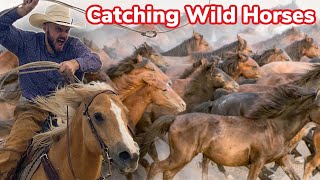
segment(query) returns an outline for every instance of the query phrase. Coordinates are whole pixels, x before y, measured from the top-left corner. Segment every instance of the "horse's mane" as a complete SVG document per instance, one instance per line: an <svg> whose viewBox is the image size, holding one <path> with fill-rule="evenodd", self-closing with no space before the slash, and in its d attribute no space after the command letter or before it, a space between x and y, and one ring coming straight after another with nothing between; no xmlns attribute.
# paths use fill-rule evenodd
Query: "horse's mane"
<svg viewBox="0 0 320 180"><path fill-rule="evenodd" d="M291 57L293 61L294 60L298 59L299 62L300 58L299 60L298 58L303 56L303 52L301 52L305 49L311 48L310 47L313 42L314 42L313 38L311 38L311 42L307 42L307 40L306 38L298 41L296 41L294 42L285 48L285 50L290 57Z"/></svg>
<svg viewBox="0 0 320 180"><path fill-rule="evenodd" d="M184 99L188 99L196 94L200 91L203 92L202 90L205 89L212 91L212 89L208 88L203 88L208 84L203 81L207 78L206 74L209 73L213 73L215 69L214 67L213 69L214 63L208 63L204 65L203 65L200 70L192 79L186 88L186 92L184 96Z"/></svg>
<svg viewBox="0 0 320 180"><path fill-rule="evenodd" d="M138 54L144 57L147 56L149 56L154 53L157 53L157 51L151 46L146 43L143 43L145 44L141 44L138 48L135 48L135 50L133 54L133 56L137 56Z"/></svg>
<svg viewBox="0 0 320 180"><path fill-rule="evenodd" d="M314 80L319 80L320 76L320 66L319 64L315 64L314 66L313 64L313 69L308 71L306 74L302 75L299 79L294 81L293 84L297 85L298 86L303 86L309 82L313 81Z"/></svg>
<svg viewBox="0 0 320 180"><path fill-rule="evenodd" d="M258 54L254 54L252 57L252 59L254 59L261 67L261 63L262 64L266 63L264 61L268 59L268 57L276 53L276 49L273 48L271 49L266 50L259 55ZM284 51L282 49L278 49L280 50L279 53L283 53Z"/></svg>
<svg viewBox="0 0 320 180"><path fill-rule="evenodd" d="M287 117L292 116L292 113L298 114L309 109L314 103L315 98L317 93L313 91L313 92L308 91L300 87L291 85L281 85L283 86L276 87L273 92L271 92L266 96L266 100L257 105L257 107L250 113L248 117L254 119L263 119L274 118L286 115Z"/></svg>
<svg viewBox="0 0 320 180"><path fill-rule="evenodd" d="M142 62L138 63L137 54L136 56L135 53L132 55L127 57L122 60L117 64L113 65L109 68L107 70L107 75L112 79L116 78L117 77L122 76L122 75L130 73L131 71L137 67L142 67L146 65L149 61L147 58L144 58L144 60Z"/></svg>
<svg viewBox="0 0 320 180"><path fill-rule="evenodd" d="M184 40L182 43L171 49L165 52L161 53L161 55L168 56L174 56L172 55L179 56L185 56L189 55L188 48L189 44L190 45L192 50L195 48L196 44L196 40L194 36L193 36L188 39ZM200 35L200 41L204 40L203 39L203 35L198 34Z"/></svg>
<svg viewBox="0 0 320 180"><path fill-rule="evenodd" d="M287 30L280 34L277 34L272 37L271 38L261 42L256 43L254 46L263 46L259 48L265 49L263 48L271 47L277 44L279 44L279 40L281 42L282 40L288 36L293 35L303 35L303 32L300 30L294 27L288 29Z"/></svg>
<svg viewBox="0 0 320 180"><path fill-rule="evenodd" d="M234 53L230 52L224 55L225 59L222 63L218 64L218 67L224 71L227 74L231 76L238 70L239 63L241 60L240 56L238 55L240 54L246 57L247 58L243 61L247 61L249 58L249 56L245 54L240 52L236 53Z"/></svg>
<svg viewBox="0 0 320 180"><path fill-rule="evenodd" d="M231 51L232 52L243 51L247 46L247 41L243 39L244 40L244 44L242 46L239 40L233 42L225 45L218 49L211 52L210 51L211 55L216 55L221 57L223 56L225 52Z"/></svg>
<svg viewBox="0 0 320 180"><path fill-rule="evenodd" d="M62 122L66 122L67 118L71 120L74 116L77 109L80 105L86 98L96 94L105 90L110 90L114 91L114 89L108 84L101 82L92 82L89 84L72 84L60 89L58 89L51 95L47 97L38 96L34 99L34 103L38 105L40 109L42 109L52 113L56 115L59 120L60 118ZM33 139L32 145L34 146L33 148L35 149L49 145L58 140L65 131L66 127L65 123L59 125L59 127L54 128L48 132L37 134ZM67 115L67 106L69 111Z"/></svg>
<svg viewBox="0 0 320 180"><path fill-rule="evenodd" d="M220 61L222 59L218 56L213 56L207 53L192 53L192 58L194 61L194 62L191 67L187 68L179 78L180 79L184 79L188 77L200 66L201 66L201 60L204 59L208 62L211 63L216 63Z"/></svg>

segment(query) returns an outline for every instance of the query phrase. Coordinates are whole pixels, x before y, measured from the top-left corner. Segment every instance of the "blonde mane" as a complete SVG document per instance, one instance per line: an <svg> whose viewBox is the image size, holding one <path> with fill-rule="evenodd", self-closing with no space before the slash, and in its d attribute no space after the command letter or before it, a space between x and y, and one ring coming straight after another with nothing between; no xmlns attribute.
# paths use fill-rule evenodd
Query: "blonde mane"
<svg viewBox="0 0 320 180"><path fill-rule="evenodd" d="M57 118L63 123L59 123L59 127L53 127L50 131L43 133L37 134L33 139L32 145L34 150L43 147L48 146L59 140L64 133L66 129L66 121L68 117L70 121L74 117L76 110L84 100L88 97L98 93L105 90L110 90L114 91L114 89L108 84L100 82L92 82L89 84L72 84L65 87L61 89L57 89L51 96L47 97L42 97L38 96L34 101L40 108L47 111L52 113L57 116ZM69 111L67 115L67 113L67 106Z"/></svg>

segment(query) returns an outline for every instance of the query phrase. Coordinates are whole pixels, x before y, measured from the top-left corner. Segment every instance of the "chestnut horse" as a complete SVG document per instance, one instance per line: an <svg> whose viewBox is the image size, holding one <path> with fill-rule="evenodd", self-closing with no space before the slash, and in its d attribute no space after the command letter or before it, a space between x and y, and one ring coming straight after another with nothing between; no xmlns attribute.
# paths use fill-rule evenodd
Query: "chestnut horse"
<svg viewBox="0 0 320 180"><path fill-rule="evenodd" d="M44 148L49 144L49 151L43 155L48 158L60 179L73 179L74 177L71 172L73 169L75 177L83 179L98 179L101 167L101 163L103 159L103 153L109 154L115 164L122 172L133 172L138 167L139 149L137 145L133 140L127 128L128 121L127 116L128 111L114 91L109 85L100 83L84 84L76 84L70 85L57 91L51 97L37 97L35 103L42 109L53 113L64 120L69 115L71 120L70 125L70 130L68 133L66 125L45 133L36 135L33 141L33 149ZM48 177L44 168L44 164L40 163L34 173L27 176L32 179L47 179ZM67 114L66 107L70 108L70 114ZM70 162L68 162L68 152L70 152ZM70 132L70 137L67 136ZM39 160L44 158L39 157ZM26 178L25 176L20 178Z"/></svg>
<svg viewBox="0 0 320 180"><path fill-rule="evenodd" d="M173 90L170 86L171 82L167 75L166 75L154 64L148 59L144 58L139 55L133 55L121 61L116 65L111 66L107 71L108 76L110 77L113 82L115 87L120 93L120 98L130 111L130 120L129 124L133 130L136 124L138 123L147 106L152 103L156 104L160 106L165 106L174 110L175 111L180 112L184 111L186 107L185 103ZM139 103L135 102L139 101Z"/></svg>
<svg viewBox="0 0 320 180"><path fill-rule="evenodd" d="M157 120L151 127L147 133L143 135L145 141L142 144L148 145L148 142L152 142L156 136L162 136L168 131L170 151L168 158L162 161L153 163L148 174L148 179L153 179L157 173L164 171L164 179L171 179L188 163L199 153L202 153L215 163L227 166L239 166L250 165L248 180L256 180L264 164L272 162L279 164L290 178L296 180L300 179L291 165L288 154L290 150L289 144L291 140L311 119L307 117L312 113L318 110L320 105L318 93L313 91L309 91L295 86L280 86L275 89L275 91L269 94L267 100L263 102L254 109L249 118L234 116L223 116L211 114L193 113L176 116L165 116Z"/></svg>
<svg viewBox="0 0 320 180"><path fill-rule="evenodd" d="M288 55L283 49L275 48L274 46L274 48L266 50L259 55L258 54L254 54L252 57L259 65L260 67L264 65L272 62L281 61L292 61L292 60Z"/></svg>

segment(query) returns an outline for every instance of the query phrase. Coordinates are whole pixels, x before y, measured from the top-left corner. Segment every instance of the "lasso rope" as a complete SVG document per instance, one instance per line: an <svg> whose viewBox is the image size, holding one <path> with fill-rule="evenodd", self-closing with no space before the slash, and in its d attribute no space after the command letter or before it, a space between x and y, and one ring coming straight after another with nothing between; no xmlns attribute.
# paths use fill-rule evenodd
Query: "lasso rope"
<svg viewBox="0 0 320 180"><path fill-rule="evenodd" d="M123 29L129 30L140 34L147 37L152 38L157 36L157 34L166 33L182 28L190 24L188 23L186 23L176 28L168 30L162 31L142 31L133 29L127 26L126 26L119 24L113 24L113 25ZM57 0L40 0L42 1L46 1L54 3L67 7L83 14L87 13L86 12L85 10L68 4ZM23 5L23 3L20 4L3 12L0 16L1 17L10 11Z"/></svg>
<svg viewBox="0 0 320 180"><path fill-rule="evenodd" d="M0 76L1 81L0 84L0 94L2 91L2 87L8 77L12 75L19 74L17 75L24 74L28 74L32 73L41 72L54 71L60 69L60 65L58 63L49 61L39 61L37 62L33 62L26 64L22 65L11 70L5 73L1 74L3 76ZM0 96L0 99L5 101L9 103L13 103L13 101L10 101ZM74 74L73 77L77 83L82 83Z"/></svg>

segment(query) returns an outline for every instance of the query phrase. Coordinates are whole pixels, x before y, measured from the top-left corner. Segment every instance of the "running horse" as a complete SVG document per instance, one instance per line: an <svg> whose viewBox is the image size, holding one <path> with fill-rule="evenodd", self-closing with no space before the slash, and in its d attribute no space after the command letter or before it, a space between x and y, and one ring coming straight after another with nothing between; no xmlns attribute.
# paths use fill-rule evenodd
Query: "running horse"
<svg viewBox="0 0 320 180"><path fill-rule="evenodd" d="M66 121L70 118L70 126L68 131L65 125L54 129L46 133L35 135L33 142L33 150L37 150L43 148L48 148L47 152L36 158L41 162L33 164L38 168L26 169L27 172L21 172L19 179L29 178L32 179L45 179L49 178L45 169L49 167L45 164L50 162L53 168L51 172L56 172L55 178L66 179L72 179L76 178L87 179L98 179L101 167L101 162L104 158L109 163L111 158L113 163L116 164L120 171L125 172L133 172L138 167L139 153L139 149L137 145L133 140L127 127L128 120L127 115L128 111L114 91L108 84L102 83L92 83L90 84L73 84L56 91L52 96L46 97L37 97L34 102L42 109L53 113ZM36 169L31 174L29 173L32 169ZM69 114L67 108L67 107L69 107Z"/></svg>
<svg viewBox="0 0 320 180"><path fill-rule="evenodd" d="M308 118L312 113L319 112L319 92L311 91L296 86L284 85L276 88L276 90L269 94L267 100L261 102L251 113L249 118L234 116L223 116L211 114L197 113L193 113L176 116L167 116L159 118L151 127L149 131L143 135L144 141L142 147L149 144L155 137L164 135L168 131L170 151L168 158L162 161L153 163L148 174L148 179L153 179L155 175L164 170L164 179L171 179L188 163L199 153L202 153L215 163L227 166L241 166L250 165L248 180L256 180L264 164L272 162L279 164L290 178L296 180L300 179L291 165L288 154L291 148L290 142L303 127L311 121L320 121L316 118Z"/></svg>

